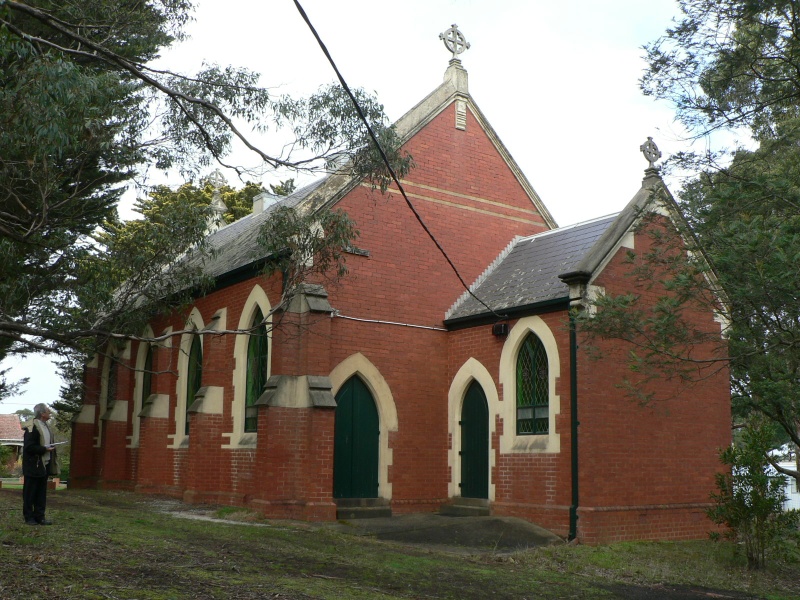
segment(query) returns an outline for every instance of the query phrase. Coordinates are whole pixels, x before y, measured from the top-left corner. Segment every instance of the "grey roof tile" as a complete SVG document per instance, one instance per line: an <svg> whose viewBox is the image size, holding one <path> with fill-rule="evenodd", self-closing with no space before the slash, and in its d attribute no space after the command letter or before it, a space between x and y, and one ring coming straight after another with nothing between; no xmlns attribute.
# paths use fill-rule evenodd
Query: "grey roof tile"
<svg viewBox="0 0 800 600"><path fill-rule="evenodd" d="M326 177L295 191L290 195L265 207L262 213L248 215L208 235L206 242L211 250L211 255L202 257L204 262L203 273L213 277L218 277L230 273L264 258L264 252L258 243L258 236L261 226L268 220L271 213L279 207L287 206L292 207L297 206L326 181ZM197 256L188 258L191 260L202 260Z"/></svg>
<svg viewBox="0 0 800 600"><path fill-rule="evenodd" d="M496 312L567 297L570 288L557 276L573 269L590 251L601 236L616 219L616 214L582 223L549 231L515 240L471 288L474 294ZM447 312L445 319L449 321L485 314L491 312L466 291Z"/></svg>

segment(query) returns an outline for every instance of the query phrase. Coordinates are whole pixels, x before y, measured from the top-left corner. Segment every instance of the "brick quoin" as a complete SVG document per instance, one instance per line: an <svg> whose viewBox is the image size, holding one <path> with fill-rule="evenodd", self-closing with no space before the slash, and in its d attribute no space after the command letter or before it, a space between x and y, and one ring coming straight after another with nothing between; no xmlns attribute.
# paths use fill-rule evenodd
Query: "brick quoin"
<svg viewBox="0 0 800 600"><path fill-rule="evenodd" d="M566 306L537 313L554 337L560 364L555 383L561 411L550 424L561 441L557 452L503 452L500 441L515 431L515 422L505 422L503 408L511 401L499 380L505 338L493 336L490 323L446 331L443 317L465 288L393 186L384 195L364 184L355 186L335 204L355 221L361 234L355 245L366 253L347 254L348 275L338 283L321 280L333 311L275 312L269 361L271 374L303 383L306 377L361 377L375 398L388 440L381 439L381 481L394 514L437 510L448 501L459 474L450 463L455 434L451 427L450 387L463 366L472 360L488 373L498 397L499 414L491 413L491 512L525 518L566 537L572 500L569 336ZM203 385L218 395L189 414L189 438L179 430L183 405L178 395L181 335L175 335L156 348L152 392L167 403L140 415L134 392L138 344L132 344L125 376L119 378L117 402L127 402L127 415L102 419L103 359L86 366L84 411L73 427L72 483L78 487L114 487L166 494L189 501L246 506L277 519L335 520L333 485L335 408L308 404L258 405L258 433L240 436L235 393L245 385L242 375L237 380L236 335L203 333ZM662 401L643 407L629 401L616 386L625 374L625 348L613 343L601 347L602 360L590 361L580 339L577 360L579 417L579 540L594 543L624 539L684 539L704 537L710 526L703 513L719 466L715 451L730 441L727 373L721 372L688 389L664 382ZM528 236L548 230L548 219L540 213L526 188L469 106L465 131L456 128L452 101L412 136L405 145L417 165L402 183L418 212L468 284L476 280L516 236ZM282 279L255 275L229 282L194 300L193 307L206 327L224 310L226 329L237 328L255 285L263 289L273 308L281 301ZM595 284L619 294L631 287L624 250L605 266ZM154 334L184 331L189 313L162 315L150 323ZM702 327L718 327L711 315L699 311L694 315ZM131 443L138 419L138 439ZM700 357L711 348L697 348Z"/></svg>

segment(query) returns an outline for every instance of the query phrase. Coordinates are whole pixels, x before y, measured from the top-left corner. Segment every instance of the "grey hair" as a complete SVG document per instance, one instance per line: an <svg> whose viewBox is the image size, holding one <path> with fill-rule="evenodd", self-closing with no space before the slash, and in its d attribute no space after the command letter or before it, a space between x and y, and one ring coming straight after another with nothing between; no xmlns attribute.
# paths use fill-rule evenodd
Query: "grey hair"
<svg viewBox="0 0 800 600"><path fill-rule="evenodd" d="M40 404L35 405L33 411L34 409L34 417L37 418L41 416L45 412L51 411L47 404L43 403L38 403Z"/></svg>

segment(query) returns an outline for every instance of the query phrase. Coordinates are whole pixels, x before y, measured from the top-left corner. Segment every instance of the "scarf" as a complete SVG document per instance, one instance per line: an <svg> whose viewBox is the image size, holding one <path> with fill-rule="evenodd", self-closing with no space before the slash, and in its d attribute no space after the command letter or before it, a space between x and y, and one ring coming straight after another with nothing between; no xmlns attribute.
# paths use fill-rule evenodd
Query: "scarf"
<svg viewBox="0 0 800 600"><path fill-rule="evenodd" d="M34 418L33 423L39 431L40 435L40 441L42 446L47 446L51 444L54 439L47 423ZM42 457L43 463L47 466L51 458L51 452L47 451Z"/></svg>

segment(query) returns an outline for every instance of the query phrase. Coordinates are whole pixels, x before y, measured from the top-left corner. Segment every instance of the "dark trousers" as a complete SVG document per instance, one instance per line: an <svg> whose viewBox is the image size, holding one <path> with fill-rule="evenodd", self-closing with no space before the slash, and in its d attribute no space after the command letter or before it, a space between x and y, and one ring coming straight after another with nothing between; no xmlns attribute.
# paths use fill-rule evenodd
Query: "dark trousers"
<svg viewBox="0 0 800 600"><path fill-rule="evenodd" d="M31 520L42 521L45 517L46 497L48 477L39 477L25 476L23 487L23 516L26 521Z"/></svg>

